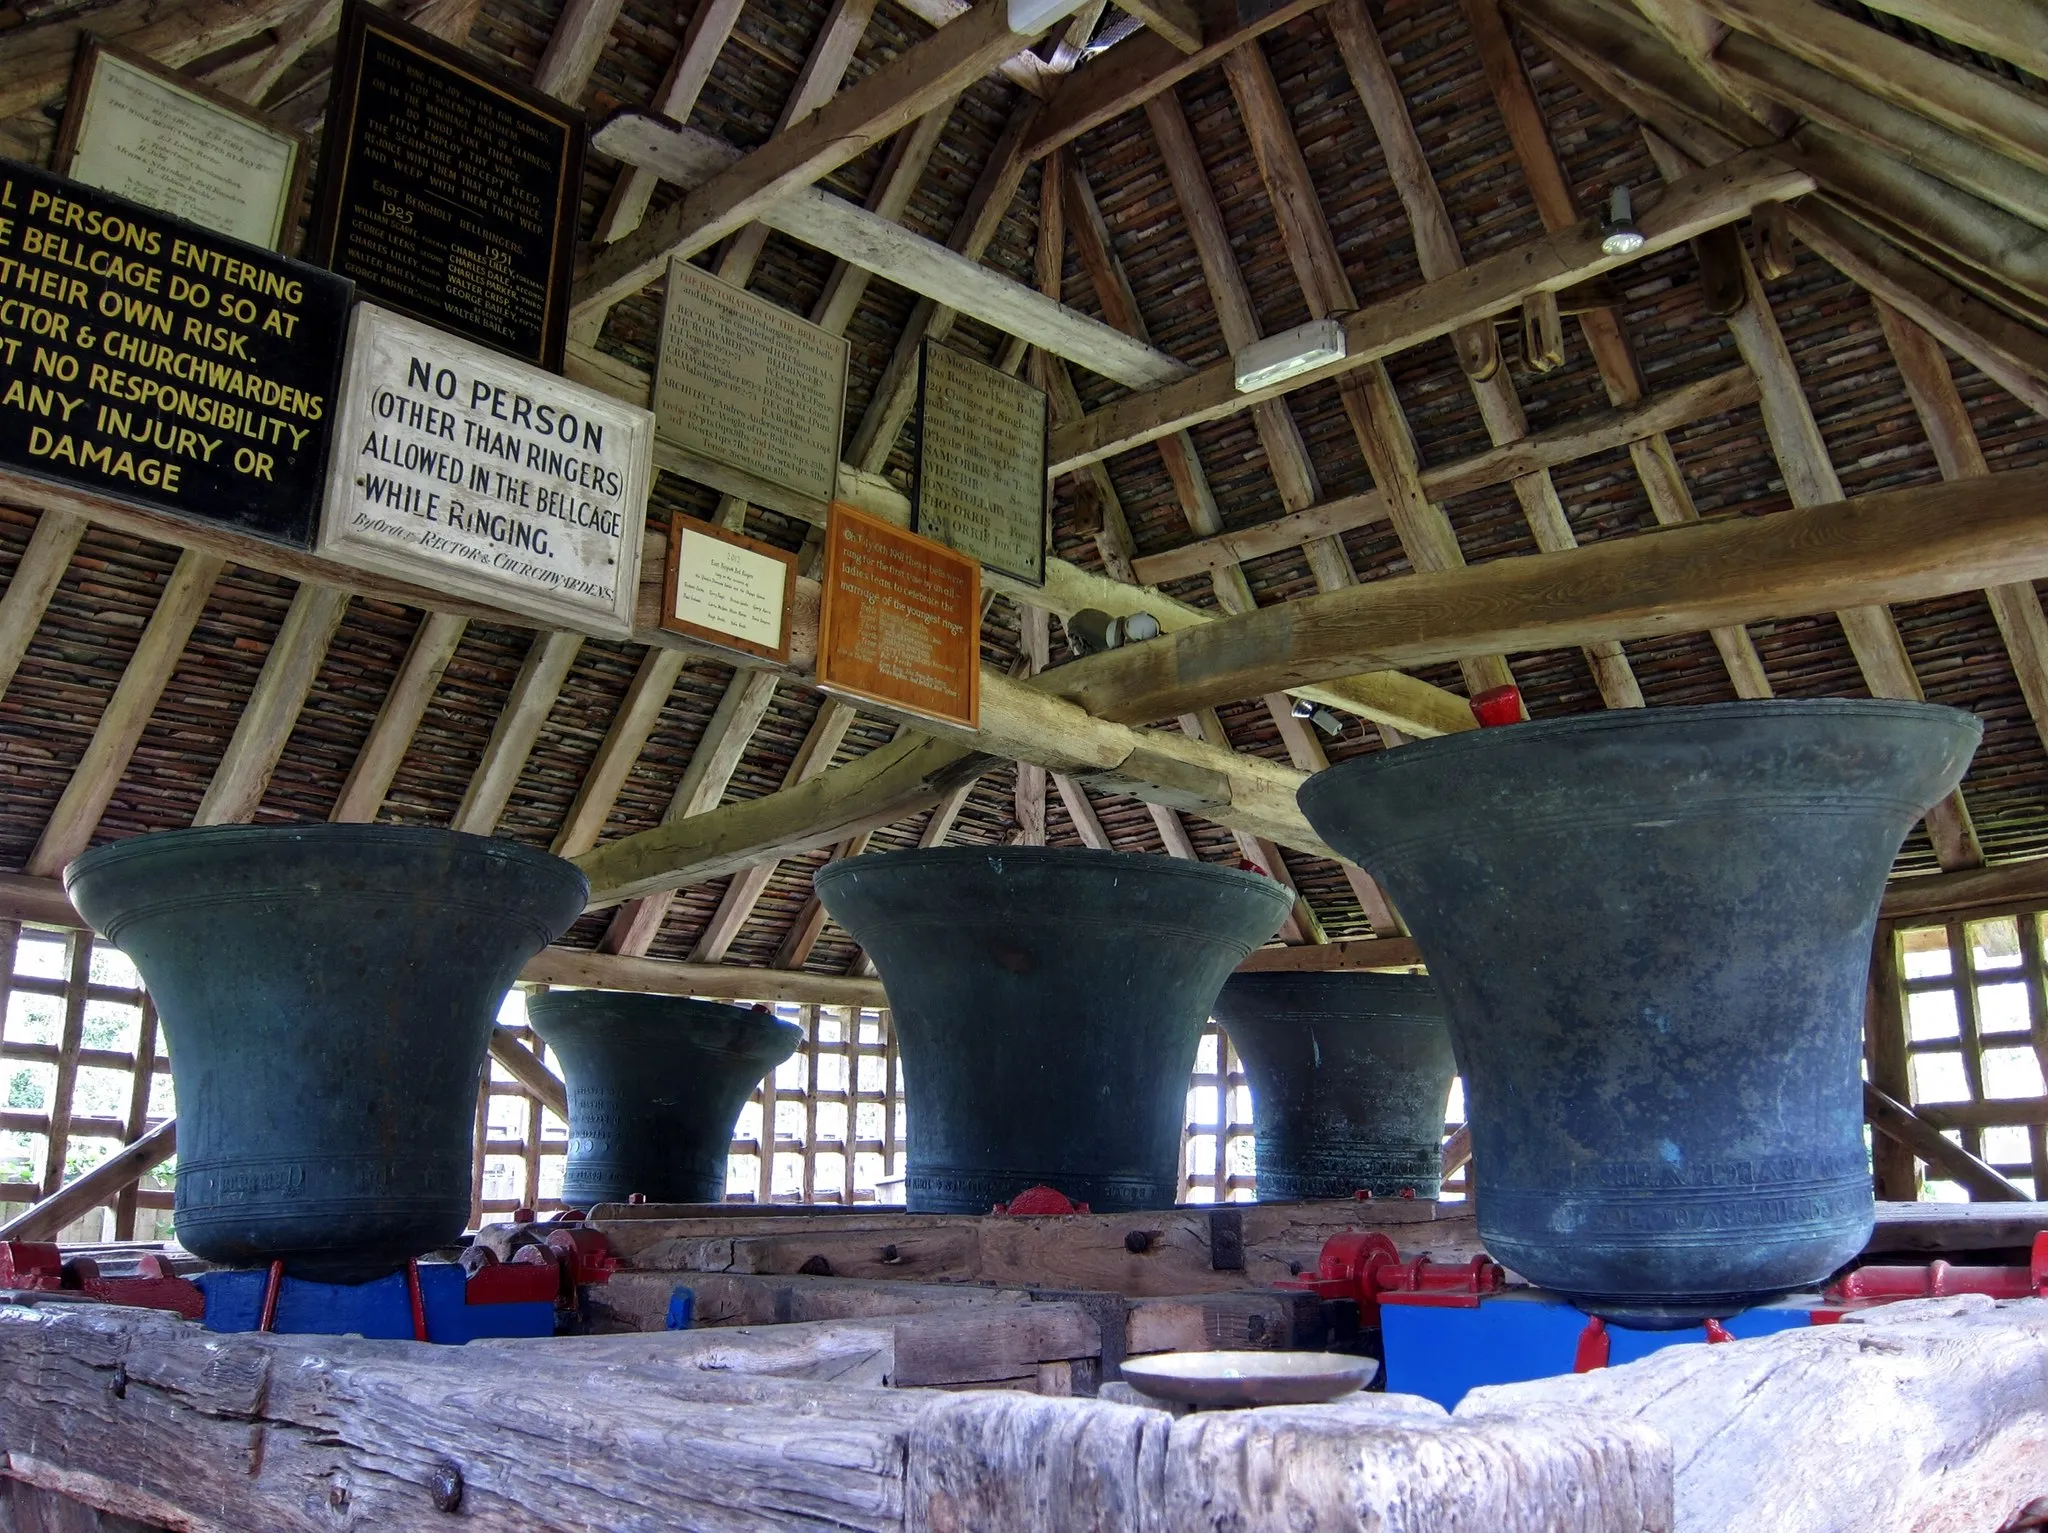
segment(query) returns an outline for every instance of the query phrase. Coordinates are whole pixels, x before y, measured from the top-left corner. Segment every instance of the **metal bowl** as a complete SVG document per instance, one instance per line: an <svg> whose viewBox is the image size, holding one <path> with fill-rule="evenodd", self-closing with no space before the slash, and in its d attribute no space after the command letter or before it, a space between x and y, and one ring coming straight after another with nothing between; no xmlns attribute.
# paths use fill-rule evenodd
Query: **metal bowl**
<svg viewBox="0 0 2048 1533"><path fill-rule="evenodd" d="M1121 1365L1121 1376L1141 1393L1166 1401L1207 1408L1322 1403L1353 1393L1372 1380L1380 1367L1375 1359L1344 1354L1304 1351L1208 1351L1164 1354L1125 1360Z"/></svg>

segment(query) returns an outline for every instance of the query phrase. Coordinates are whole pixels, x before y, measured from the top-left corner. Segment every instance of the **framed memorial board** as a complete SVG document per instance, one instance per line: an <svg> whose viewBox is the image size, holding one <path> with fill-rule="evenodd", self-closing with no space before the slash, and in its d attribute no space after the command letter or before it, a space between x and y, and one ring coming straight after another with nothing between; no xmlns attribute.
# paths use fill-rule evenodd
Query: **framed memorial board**
<svg viewBox="0 0 2048 1533"><path fill-rule="evenodd" d="M821 689L972 729L979 726L980 565L970 558L841 503L833 503L827 521L816 676Z"/></svg>
<svg viewBox="0 0 2048 1533"><path fill-rule="evenodd" d="M585 145L582 113L488 68L477 58L359 2L350 0L344 15L324 136L324 151L308 256L353 279L365 298L558 371L565 344L574 233Z"/></svg>
<svg viewBox="0 0 2048 1533"><path fill-rule="evenodd" d="M680 259L670 265L652 401L662 445L683 455L682 472L737 496L797 514L824 509L836 492L850 346L845 339Z"/></svg>
<svg viewBox="0 0 2048 1533"><path fill-rule="evenodd" d="M713 644L784 664L789 660L791 619L799 564L794 554L702 521L677 515L672 518L668 542L661 627Z"/></svg>
<svg viewBox="0 0 2048 1533"><path fill-rule="evenodd" d="M310 161L310 141L228 95L97 38L88 38L81 51L51 165L58 174L187 220L252 245L277 251L293 231Z"/></svg>
<svg viewBox="0 0 2048 1533"><path fill-rule="evenodd" d="M32 476L299 548L311 548L328 458L351 286L338 276L47 172L0 160L0 464Z"/></svg>
<svg viewBox="0 0 2048 1533"><path fill-rule="evenodd" d="M354 315L318 551L340 562L453 591L583 633L629 635L636 600L642 530L651 473L652 421L649 412L365 302Z"/></svg>
<svg viewBox="0 0 2048 1533"><path fill-rule="evenodd" d="M912 525L917 532L972 557L988 567L1034 585L1044 584L1047 529L1047 464L1048 400L1040 389L928 339L921 352L918 433Z"/></svg>

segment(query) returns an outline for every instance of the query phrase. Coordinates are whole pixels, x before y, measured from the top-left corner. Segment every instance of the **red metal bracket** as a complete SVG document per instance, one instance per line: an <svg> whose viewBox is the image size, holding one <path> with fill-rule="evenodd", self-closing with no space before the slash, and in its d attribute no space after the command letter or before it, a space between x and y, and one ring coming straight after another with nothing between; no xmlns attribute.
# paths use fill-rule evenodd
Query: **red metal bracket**
<svg viewBox="0 0 2048 1533"><path fill-rule="evenodd" d="M1720 1320L1709 1316L1704 1322L1704 1329L1707 1344L1717 1344L1731 1342L1736 1339Z"/></svg>
<svg viewBox="0 0 2048 1533"><path fill-rule="evenodd" d="M1358 1303L1362 1323L1376 1323L1380 1303L1476 1308L1482 1295L1498 1292L1505 1286L1505 1271L1484 1255L1455 1266L1436 1265L1426 1253L1404 1262L1390 1238L1380 1231L1346 1231L1330 1238L1321 1249L1316 1273L1279 1281L1278 1287L1311 1292L1325 1299L1345 1299Z"/></svg>
<svg viewBox="0 0 2048 1533"><path fill-rule="evenodd" d="M1483 691L1469 700L1469 706L1480 728L1496 727L1526 721L1527 715L1520 689L1512 684Z"/></svg>
<svg viewBox="0 0 2048 1533"><path fill-rule="evenodd" d="M1576 1343L1573 1373L1584 1373L1606 1368L1609 1364L1612 1342L1604 1320L1597 1316L1589 1318Z"/></svg>
<svg viewBox="0 0 2048 1533"><path fill-rule="evenodd" d="M1830 1302L1854 1306L1867 1306L1913 1299L1977 1293L2001 1300L2048 1296L2048 1230L2035 1235L2028 1267L1957 1266L1941 1259L1924 1265L1870 1265L1857 1268L1827 1288L1824 1295Z"/></svg>

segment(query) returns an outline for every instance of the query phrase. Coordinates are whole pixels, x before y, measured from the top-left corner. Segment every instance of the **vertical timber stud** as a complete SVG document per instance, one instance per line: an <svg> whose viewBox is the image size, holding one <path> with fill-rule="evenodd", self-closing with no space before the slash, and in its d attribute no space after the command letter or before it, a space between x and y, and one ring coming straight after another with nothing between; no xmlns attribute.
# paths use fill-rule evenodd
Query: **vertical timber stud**
<svg viewBox="0 0 2048 1533"><path fill-rule="evenodd" d="M1900 978L1899 940L1895 926L1882 921L1877 928L1870 967L1865 1025L1865 1057L1870 1079L1877 1087L1898 1102L1910 1102L1904 1006ZM1884 1133L1871 1134L1876 1196L1886 1201L1912 1201L1918 1198L1917 1161L1911 1150Z"/></svg>

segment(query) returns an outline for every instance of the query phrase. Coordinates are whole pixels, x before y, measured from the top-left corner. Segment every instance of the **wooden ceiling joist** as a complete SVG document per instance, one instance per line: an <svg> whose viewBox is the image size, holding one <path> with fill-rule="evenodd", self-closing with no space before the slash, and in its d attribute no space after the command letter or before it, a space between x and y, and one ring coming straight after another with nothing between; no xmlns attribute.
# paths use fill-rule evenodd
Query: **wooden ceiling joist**
<svg viewBox="0 0 2048 1533"><path fill-rule="evenodd" d="M1723 162L1674 185L1638 221L1646 240L1643 249L1627 257L1603 253L1599 228L1590 220L1485 258L1456 274L1360 309L1343 320L1347 357L1259 389L1239 393L1229 361L1206 367L1188 381L1138 393L1092 412L1082 422L1053 432L1051 470L1061 473L1200 423L1224 418L1320 381L1365 367L1390 355L1514 307L1531 292L1560 290L1740 218L1761 202L1790 200L1813 189L1813 179L1760 152Z"/></svg>
<svg viewBox="0 0 2048 1533"><path fill-rule="evenodd" d="M28 873L51 878L87 848L172 674L226 561L214 555L188 549L181 555L81 759L26 863Z"/></svg>
<svg viewBox="0 0 2048 1533"><path fill-rule="evenodd" d="M1231 618L1059 667L1041 682L1102 719L1148 720L1281 687L1297 688L1321 675L1440 663L1473 652L1526 652L1606 638L1627 640L1876 604L1923 599L2048 575L2048 523L2038 514L2048 469L2028 469L1971 482L1925 485L1756 517L1727 517L1583 545L1571 552L1502 559L1469 569L1380 580Z"/></svg>
<svg viewBox="0 0 2048 1533"><path fill-rule="evenodd" d="M984 0L971 11L830 100L824 107L722 170L656 218L601 252L577 289L573 309L583 311L613 303L662 276L671 257L694 255L758 218L777 201L803 189L945 101L1040 34L1024 36L1009 29L1007 0Z"/></svg>
<svg viewBox="0 0 2048 1533"><path fill-rule="evenodd" d="M253 818L352 598L349 590L310 581L300 587L271 646L253 692L242 709L233 735L194 817L193 825L243 824Z"/></svg>

